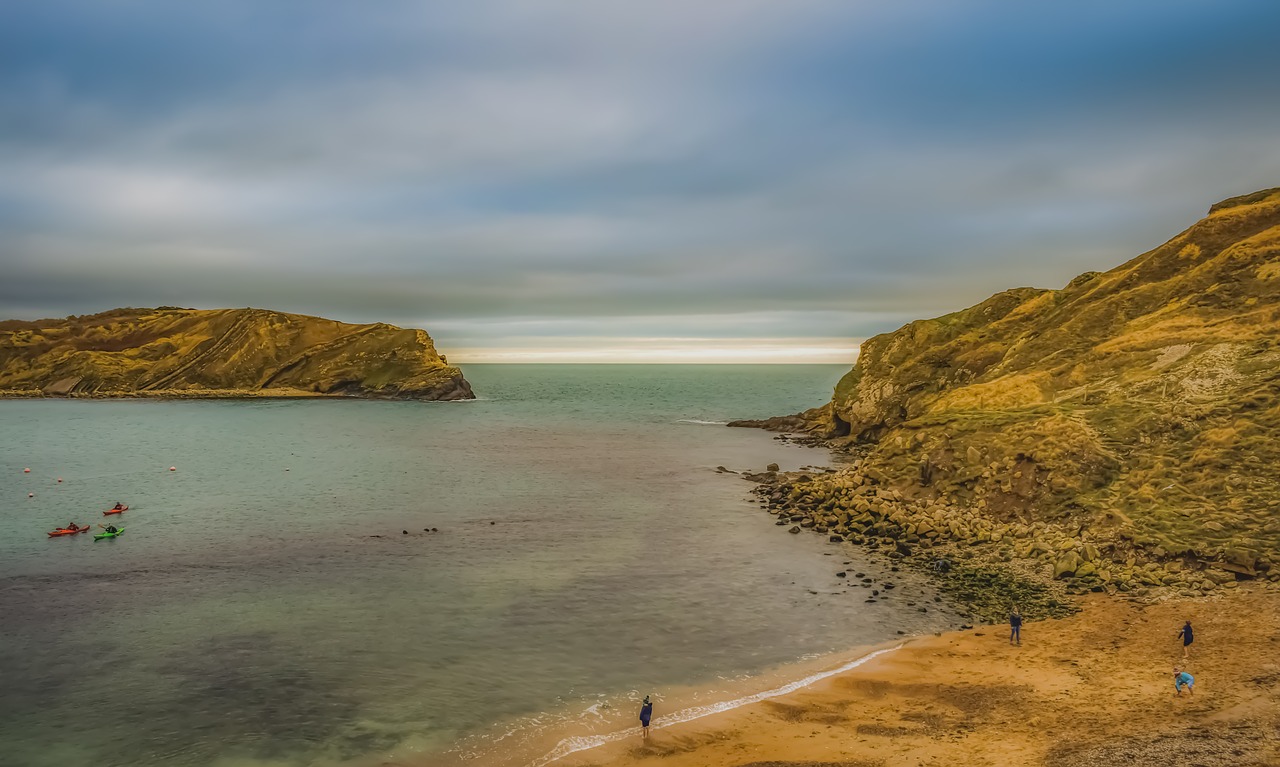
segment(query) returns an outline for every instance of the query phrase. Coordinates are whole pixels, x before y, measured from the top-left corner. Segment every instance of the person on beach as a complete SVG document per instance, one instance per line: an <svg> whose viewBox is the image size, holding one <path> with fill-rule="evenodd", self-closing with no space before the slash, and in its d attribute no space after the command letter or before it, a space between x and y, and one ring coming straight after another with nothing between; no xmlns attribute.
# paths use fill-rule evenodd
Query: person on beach
<svg viewBox="0 0 1280 767"><path fill-rule="evenodd" d="M652 716L652 704L649 696L645 696L639 716L642 727L642 737L647 740L649 736L649 729Z"/></svg>
<svg viewBox="0 0 1280 767"><path fill-rule="evenodd" d="M1183 652L1184 658L1189 658L1189 648L1193 641L1193 631L1191 621L1187 620L1179 632L1178 636L1183 640Z"/></svg>
<svg viewBox="0 0 1280 767"><path fill-rule="evenodd" d="M1016 644L1020 647L1020 630L1022 623L1022 617L1016 605L1012 611L1009 618L1011 627L1010 644Z"/></svg>
<svg viewBox="0 0 1280 767"><path fill-rule="evenodd" d="M1183 686L1187 688L1189 695L1193 695L1194 678L1193 676L1177 667L1174 667L1174 673L1175 695L1180 697Z"/></svg>

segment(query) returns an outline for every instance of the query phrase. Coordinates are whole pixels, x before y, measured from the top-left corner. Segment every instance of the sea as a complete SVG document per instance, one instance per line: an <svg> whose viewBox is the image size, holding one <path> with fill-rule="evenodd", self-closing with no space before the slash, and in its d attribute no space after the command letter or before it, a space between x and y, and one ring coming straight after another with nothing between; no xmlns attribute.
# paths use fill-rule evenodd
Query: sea
<svg viewBox="0 0 1280 767"><path fill-rule="evenodd" d="M247 767L463 765L529 767L618 736L633 725L641 696L653 695L658 716L689 718L734 705L863 648L958 622L924 582L817 534L791 535L762 510L738 470L835 466L827 451L788 444L761 430L725 428L726 421L798 412L829 399L841 366L477 365L462 366L479 399L440 403L328 400L0 400L0 764L29 767ZM125 533L114 539L46 535L69 522L118 525ZM854 573L900 583L895 598L870 601ZM131 508L118 517L101 514L119 500Z"/></svg>

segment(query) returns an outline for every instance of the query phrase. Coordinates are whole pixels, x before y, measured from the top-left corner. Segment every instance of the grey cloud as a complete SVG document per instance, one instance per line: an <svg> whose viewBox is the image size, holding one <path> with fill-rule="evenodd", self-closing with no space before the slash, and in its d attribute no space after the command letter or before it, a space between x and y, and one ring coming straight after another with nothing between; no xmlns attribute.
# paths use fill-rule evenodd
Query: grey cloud
<svg viewBox="0 0 1280 767"><path fill-rule="evenodd" d="M1174 234L1218 198L1280 183L1280 153L1272 137L1280 112L1263 24L1277 13L1228 2L1211 14L1192 5L1115 8L1086 2L1071 13L997 3L841 4L714 1L696 4L385 4L377 15L347 4L219 4L180 14L168 6L63 3L1 12L0 62L0 314L25 317L86 312L122 304L259 305L355 320L420 323L473 345L590 336L730 339L862 337L919 316L955 310L1016 284L1058 287L1080 271L1111 267Z"/></svg>

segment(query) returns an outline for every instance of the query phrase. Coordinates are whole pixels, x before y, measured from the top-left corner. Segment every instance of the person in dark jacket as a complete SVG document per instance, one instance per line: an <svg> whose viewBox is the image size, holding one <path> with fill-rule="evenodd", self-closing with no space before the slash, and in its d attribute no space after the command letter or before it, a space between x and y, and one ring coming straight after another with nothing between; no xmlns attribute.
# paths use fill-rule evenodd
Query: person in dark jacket
<svg viewBox="0 0 1280 767"><path fill-rule="evenodd" d="M649 736L649 730L653 707L649 696L645 696L639 716L642 726L642 737L646 740Z"/></svg>
<svg viewBox="0 0 1280 767"><path fill-rule="evenodd" d="M1022 623L1022 617L1016 605L1009 617L1011 627L1010 644L1016 644L1020 646L1020 630Z"/></svg>
<svg viewBox="0 0 1280 767"><path fill-rule="evenodd" d="M1179 632L1178 636L1183 640L1183 652L1184 658L1189 658L1189 648L1193 641L1193 631L1191 621L1187 620Z"/></svg>

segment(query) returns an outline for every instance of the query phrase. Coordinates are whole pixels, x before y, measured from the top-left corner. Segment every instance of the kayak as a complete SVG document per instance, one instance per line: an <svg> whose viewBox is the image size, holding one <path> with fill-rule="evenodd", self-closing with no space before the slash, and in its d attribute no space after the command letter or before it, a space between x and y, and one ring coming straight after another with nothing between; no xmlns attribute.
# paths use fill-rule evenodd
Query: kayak
<svg viewBox="0 0 1280 767"><path fill-rule="evenodd" d="M108 515L119 514L130 509L127 505L122 508L118 509L114 509L108 510L103 512L104 515Z"/></svg>
<svg viewBox="0 0 1280 767"><path fill-rule="evenodd" d="M90 530L90 526L85 526L74 529L66 528L59 528L47 534L51 537L70 535L81 533Z"/></svg>
<svg viewBox="0 0 1280 767"><path fill-rule="evenodd" d="M104 531L103 533L93 535L94 541L106 538L113 538L122 535L125 530L123 527L113 533Z"/></svg>

